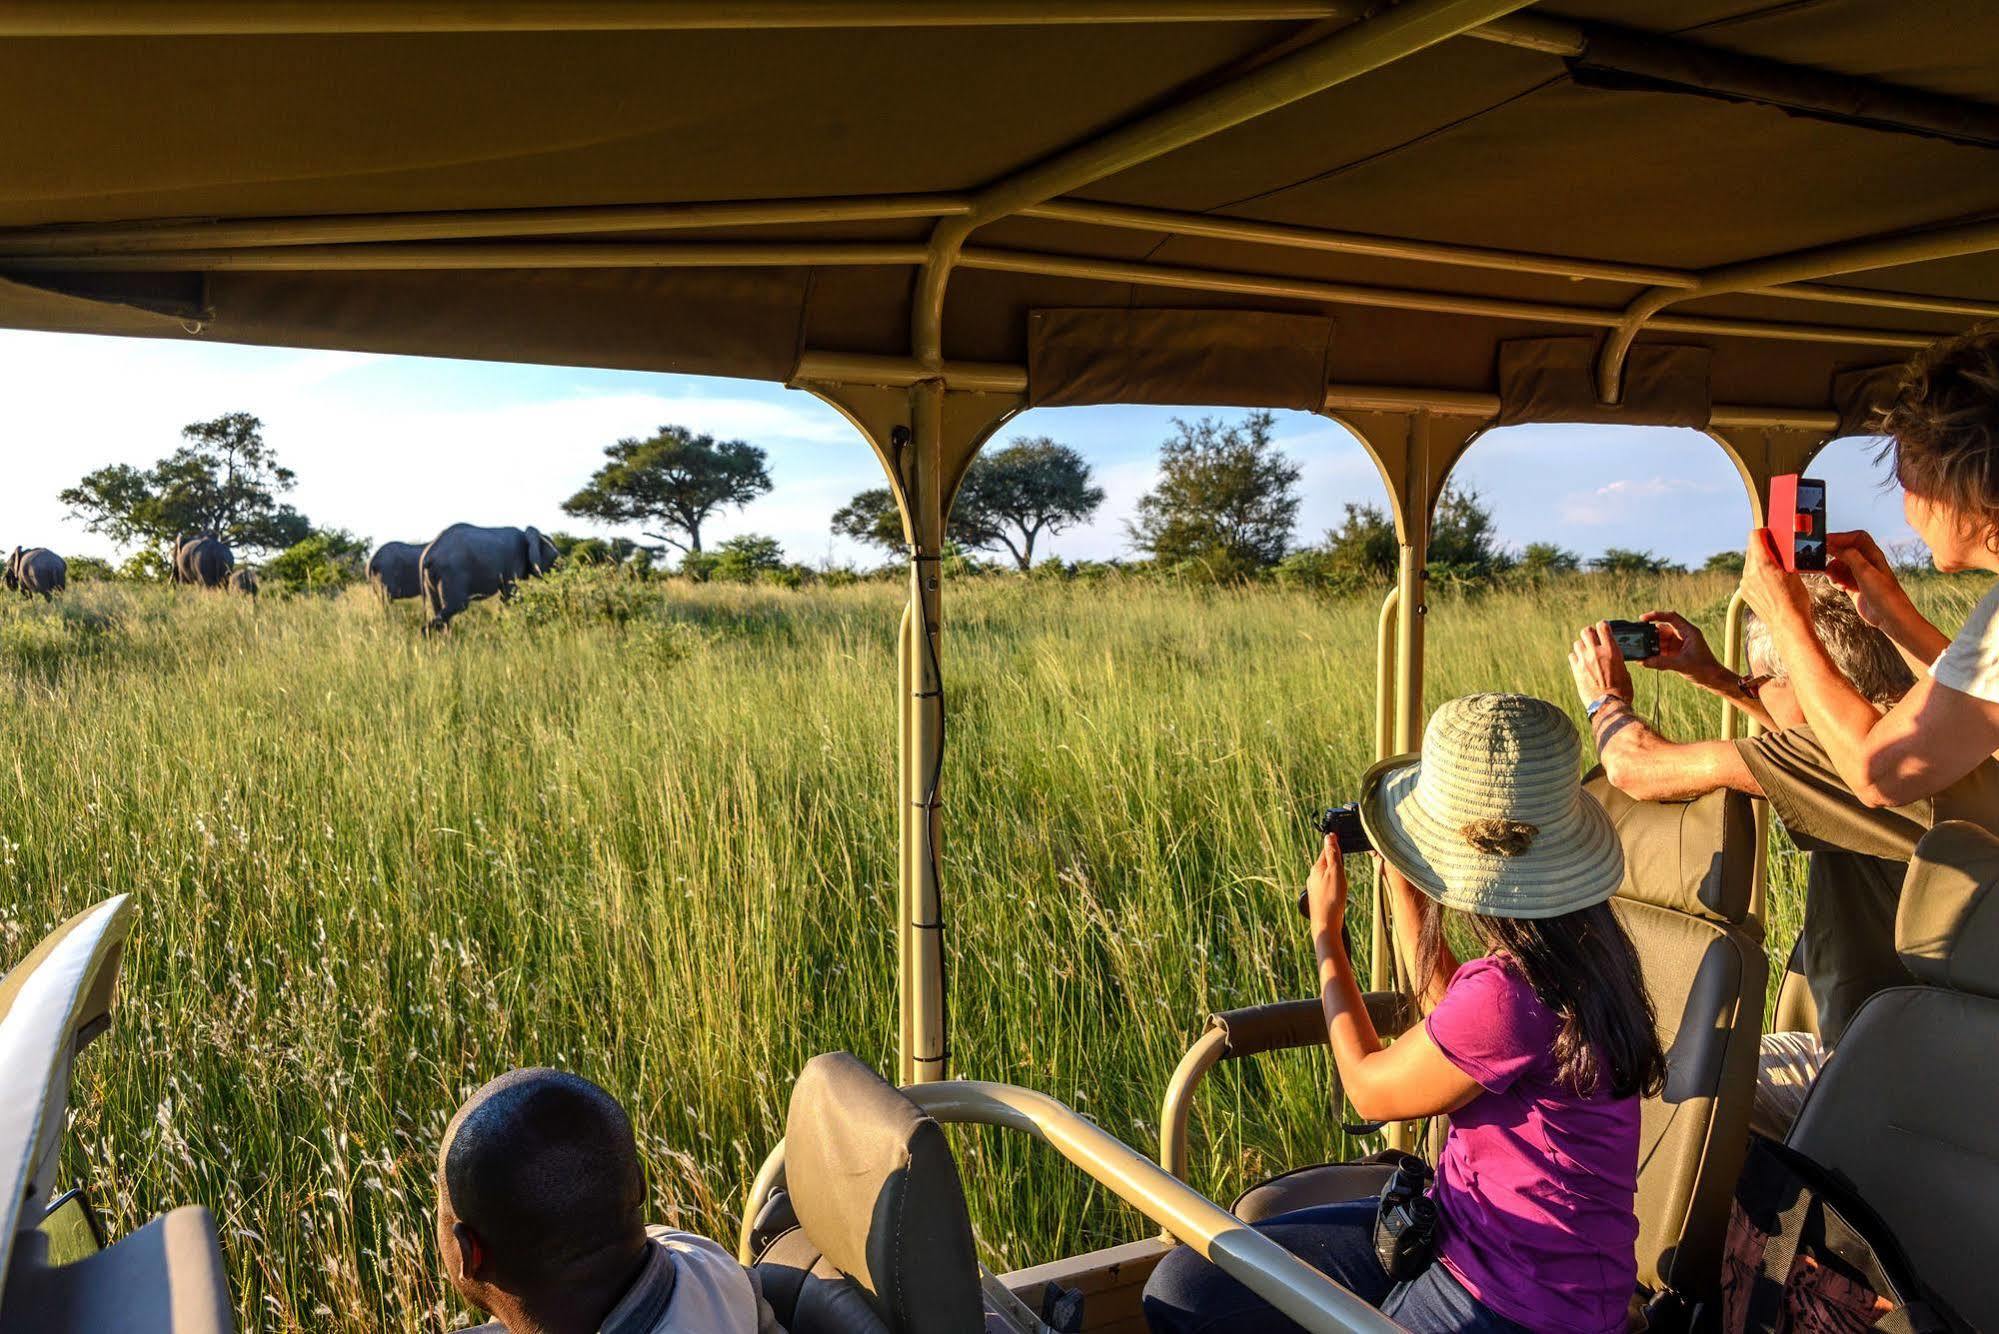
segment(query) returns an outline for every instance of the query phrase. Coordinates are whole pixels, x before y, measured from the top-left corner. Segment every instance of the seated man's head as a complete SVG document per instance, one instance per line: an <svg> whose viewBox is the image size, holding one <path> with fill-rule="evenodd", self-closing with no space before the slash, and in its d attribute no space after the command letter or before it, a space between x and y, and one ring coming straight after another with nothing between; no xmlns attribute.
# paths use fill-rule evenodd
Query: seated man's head
<svg viewBox="0 0 1999 1334"><path fill-rule="evenodd" d="M1896 476L1904 491L1905 512L1910 523L1930 549L1935 567L1944 571L1986 567L1999 546L1999 328L1987 327L1932 344L1909 362L1877 426L1890 439L1882 454L1892 458Z"/></svg>
<svg viewBox="0 0 1999 1334"><path fill-rule="evenodd" d="M447 1271L463 1298L511 1328L557 1327L574 1322L593 1330L629 1285L646 1251L644 1180L630 1121L615 1099L587 1079L554 1069L530 1068L503 1074L476 1091L453 1116L439 1151L437 1238Z"/></svg>
<svg viewBox="0 0 1999 1334"><path fill-rule="evenodd" d="M1822 574L1808 574L1802 577L1809 594L1815 630L1834 666L1863 695L1885 712L1914 685L1914 675L1887 635L1861 619L1849 596ZM1751 612L1746 619L1745 652L1751 675L1769 677L1758 696L1778 727L1794 727L1806 721L1790 687L1787 668L1777 654L1766 625Z"/></svg>

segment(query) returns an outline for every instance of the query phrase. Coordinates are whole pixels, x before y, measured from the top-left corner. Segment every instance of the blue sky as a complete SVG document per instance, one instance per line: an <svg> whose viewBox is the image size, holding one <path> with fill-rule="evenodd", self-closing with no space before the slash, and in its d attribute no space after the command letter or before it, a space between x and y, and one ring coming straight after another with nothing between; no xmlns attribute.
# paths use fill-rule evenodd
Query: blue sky
<svg viewBox="0 0 1999 1334"><path fill-rule="evenodd" d="M597 531L560 513L560 501L588 478L608 442L670 422L755 442L768 450L775 491L711 525L708 542L751 531L775 535L795 561L878 559L829 533L829 516L855 492L882 481L873 456L842 417L808 395L749 381L191 343L0 332L0 545L47 545L71 554L114 555L110 543L67 515L55 495L87 471L115 461L146 465L174 449L182 424L240 409L263 418L267 439L300 477L293 500L315 523L344 527L375 540L423 540L455 520ZM1715 444L1694 432L1653 428L1566 426L1508 428L1477 442L1455 475L1485 496L1507 542L1552 540L1591 556L1611 545L1644 548L1690 563L1742 543L1749 513L1737 475ZM1123 522L1153 480L1157 450L1176 416L1201 416L1202 408L1099 407L1038 410L1018 418L1000 438L1048 434L1081 450L1109 495L1096 523L1058 535L1049 548L1068 559L1129 554ZM1304 468L1298 543L1316 540L1351 500L1380 501L1380 479L1358 444L1331 421L1289 413L1279 419L1279 446ZM1836 443L1813 472L1828 479L1834 527L1867 527L1886 543L1908 540L1896 494L1884 492L1864 441Z"/></svg>

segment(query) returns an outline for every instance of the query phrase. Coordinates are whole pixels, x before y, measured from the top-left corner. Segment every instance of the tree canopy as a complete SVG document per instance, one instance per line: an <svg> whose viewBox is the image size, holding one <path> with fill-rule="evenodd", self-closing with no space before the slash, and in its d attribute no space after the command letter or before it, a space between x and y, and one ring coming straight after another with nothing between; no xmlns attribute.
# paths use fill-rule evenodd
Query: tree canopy
<svg viewBox="0 0 1999 1334"><path fill-rule="evenodd" d="M1020 570L1030 569L1038 539L1089 519L1102 504L1105 492L1091 483L1091 468L1077 451L1046 436L1024 439L980 455L968 470L946 522L946 538L962 547L990 551L1005 550ZM834 514L831 527L836 534L898 554L906 550L902 522L891 492L886 487L865 489Z"/></svg>
<svg viewBox="0 0 1999 1334"><path fill-rule="evenodd" d="M1590 568L1601 573L1628 575L1638 575L1685 572L1683 566L1647 551L1611 547L1590 561Z"/></svg>
<svg viewBox="0 0 1999 1334"><path fill-rule="evenodd" d="M902 521L892 494L887 487L865 489L832 515L831 527L834 533L864 544L880 547L895 555L906 552Z"/></svg>
<svg viewBox="0 0 1999 1334"><path fill-rule="evenodd" d="M1023 572L1032 566L1036 540L1045 532L1051 535L1091 517L1104 501L1105 492L1091 483L1091 468L1077 451L1044 435L1021 440L980 455L969 468L954 503L949 528L951 537L965 547L984 550L1005 549Z"/></svg>
<svg viewBox="0 0 1999 1334"><path fill-rule="evenodd" d="M588 484L562 504L566 513L608 525L637 524L646 537L692 552L701 552L701 526L721 509L744 505L773 489L764 450L741 440L719 441L674 425L663 425L651 438L623 438L604 450L609 461L598 469Z"/></svg>
<svg viewBox="0 0 1999 1334"><path fill-rule="evenodd" d="M1200 566L1215 578L1239 578L1276 563L1285 554L1300 504L1296 489L1302 470L1277 450L1274 442L1275 414L1257 410L1236 423L1206 417L1197 422L1175 420L1175 434L1161 446L1159 483L1137 503L1137 517L1127 525L1133 543L1163 564Z"/></svg>
<svg viewBox="0 0 1999 1334"><path fill-rule="evenodd" d="M87 473L76 485L59 492L59 498L91 531L106 534L117 542L163 547L180 534L212 532L233 547L254 551L283 550L305 539L312 530L305 516L278 498L295 487L295 474L277 462L275 453L262 437L262 421L248 412L234 412L182 428L183 446L148 469L118 463Z"/></svg>
<svg viewBox="0 0 1999 1334"><path fill-rule="evenodd" d="M1528 576L1548 576L1573 574L1581 568L1582 559L1579 553L1551 542L1530 542L1522 549L1518 567Z"/></svg>

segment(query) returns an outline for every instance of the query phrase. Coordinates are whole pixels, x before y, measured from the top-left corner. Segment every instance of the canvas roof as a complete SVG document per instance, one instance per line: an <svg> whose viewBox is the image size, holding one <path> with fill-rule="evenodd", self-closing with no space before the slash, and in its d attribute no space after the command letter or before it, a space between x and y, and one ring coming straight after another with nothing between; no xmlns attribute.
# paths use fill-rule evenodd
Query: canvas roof
<svg viewBox="0 0 1999 1334"><path fill-rule="evenodd" d="M1036 22L1032 3L842 4L669 4L467 5L367 0L349 6L178 1L0 3L0 325L786 379L808 350L907 358L930 198L944 207L1068 149L1247 77L1364 19L1357 4L1043 4L1041 18L1150 11L1153 20ZM1054 211L1079 201L1689 273L1788 252L1999 216L1999 19L1984 0L1554 0L1521 12L1596 34L1586 57L1461 35L1060 194ZM1330 381L1495 393L1502 342L1544 335L1592 337L1648 284L1248 242L1161 220L1145 227L1012 214L979 227L948 283L941 334L946 361L1028 364L1032 312L1080 308L1273 311L1331 316ZM1828 277L1839 288L1949 297L1965 306L1941 312L1727 294L1674 305L1664 317L1832 327L1813 339L1645 325L1638 341L1709 347L1714 401L1823 409L1839 371L1900 359L1921 336L1962 329L1999 304L1999 250ZM614 232L558 219L527 239L473 229L387 267L314 270L320 245L268 272L270 249L223 244L189 257L106 258L132 241L84 229L48 252L51 225L469 213L857 197L919 215ZM714 245L880 245L867 263L774 262L661 268L644 251ZM524 241L598 257L472 269L424 256ZM1595 322L1496 308L1400 309L1377 290L1578 308ZM1340 285L1271 291L1213 275ZM1077 259L1149 266L1105 275ZM1175 384L1134 391L1171 401Z"/></svg>

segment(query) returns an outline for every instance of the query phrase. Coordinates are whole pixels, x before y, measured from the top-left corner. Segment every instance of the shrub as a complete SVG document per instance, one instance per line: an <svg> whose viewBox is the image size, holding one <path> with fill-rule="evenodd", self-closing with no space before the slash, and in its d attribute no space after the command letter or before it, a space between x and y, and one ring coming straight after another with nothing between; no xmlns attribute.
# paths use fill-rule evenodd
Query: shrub
<svg viewBox="0 0 1999 1334"><path fill-rule="evenodd" d="M265 581L288 591L334 592L363 580L369 550L367 541L345 530L331 529L316 531L263 564L259 575Z"/></svg>
<svg viewBox="0 0 1999 1334"><path fill-rule="evenodd" d="M725 540L717 547L712 578L732 582L753 582L766 573L782 569L785 563L781 546L774 538L757 534L745 534Z"/></svg>
<svg viewBox="0 0 1999 1334"><path fill-rule="evenodd" d="M661 591L613 567L564 563L541 577L519 582L512 604L512 618L520 627L531 628L555 624L606 624L620 626L639 620L663 618L664 606Z"/></svg>
<svg viewBox="0 0 1999 1334"><path fill-rule="evenodd" d="M716 577L716 571L721 559L715 553L690 551L684 554L679 566L679 574L695 582L707 582Z"/></svg>
<svg viewBox="0 0 1999 1334"><path fill-rule="evenodd" d="M165 582L170 574L167 560L158 552L149 548L142 548L126 559L118 569L118 578L138 582Z"/></svg>
<svg viewBox="0 0 1999 1334"><path fill-rule="evenodd" d="M117 572L109 562L99 558L86 556L67 557L67 574L70 582L103 581L117 578Z"/></svg>

